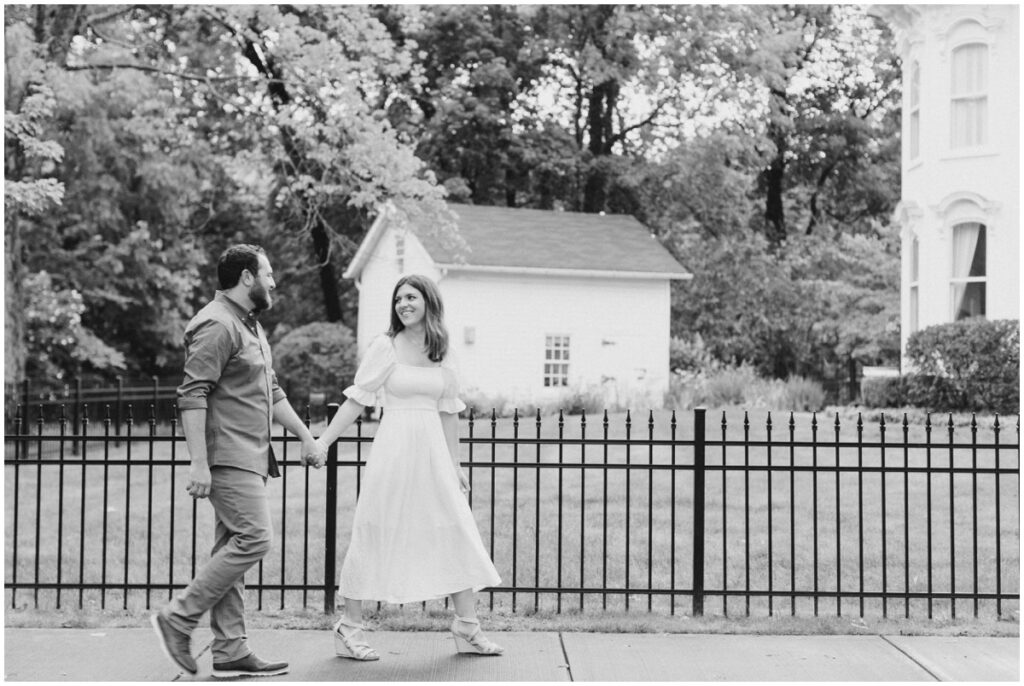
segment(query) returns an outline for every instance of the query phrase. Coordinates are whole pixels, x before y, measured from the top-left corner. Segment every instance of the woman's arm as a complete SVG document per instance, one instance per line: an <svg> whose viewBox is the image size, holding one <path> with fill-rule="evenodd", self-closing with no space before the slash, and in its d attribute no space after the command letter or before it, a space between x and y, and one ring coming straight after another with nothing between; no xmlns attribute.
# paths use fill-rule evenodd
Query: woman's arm
<svg viewBox="0 0 1024 686"><path fill-rule="evenodd" d="M326 447L335 442L340 435L347 429L364 410L365 406L349 397L339 409L323 433L316 440Z"/></svg>
<svg viewBox="0 0 1024 686"><path fill-rule="evenodd" d="M469 489L469 483L467 475L460 465L459 432L459 425L458 414L445 412L441 412L440 415L442 426L452 461L456 472L459 478L461 488L464 493L468 493Z"/></svg>

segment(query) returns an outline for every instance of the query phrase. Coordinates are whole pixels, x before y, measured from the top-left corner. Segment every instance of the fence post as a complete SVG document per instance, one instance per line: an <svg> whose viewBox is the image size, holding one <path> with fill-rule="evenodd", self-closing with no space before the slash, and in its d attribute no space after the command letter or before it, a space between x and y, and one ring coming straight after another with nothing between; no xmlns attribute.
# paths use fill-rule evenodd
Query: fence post
<svg viewBox="0 0 1024 686"><path fill-rule="evenodd" d="M72 435L76 437L79 435L80 429L81 406L82 400L82 384L81 377L77 376L75 380L75 397L73 407L73 418ZM79 455L80 447L80 442L76 439L73 443L73 455Z"/></svg>
<svg viewBox="0 0 1024 686"><path fill-rule="evenodd" d="M156 375L152 375L152 400L154 417L159 416L159 377Z"/></svg>
<svg viewBox="0 0 1024 686"><path fill-rule="evenodd" d="M336 550L337 498L337 440L329 446L326 467L325 542L324 598L324 613L330 615L335 612ZM327 424L332 420L339 408L339 403L328 403L327 408Z"/></svg>
<svg viewBox="0 0 1024 686"><path fill-rule="evenodd" d="M704 545L705 511L705 430L706 408L694 408L694 483L693 506L693 585L692 616L703 616L704 594Z"/></svg>
<svg viewBox="0 0 1024 686"><path fill-rule="evenodd" d="M30 388L29 379L25 378L22 383L23 405L25 412L24 418L26 427L28 426L30 407L29 403L30 395Z"/></svg>
<svg viewBox="0 0 1024 686"><path fill-rule="evenodd" d="M123 378L120 374L116 376L117 383L117 387L115 411L115 435L119 438L121 434L121 425L123 405ZM119 446L122 444L118 440L115 445Z"/></svg>

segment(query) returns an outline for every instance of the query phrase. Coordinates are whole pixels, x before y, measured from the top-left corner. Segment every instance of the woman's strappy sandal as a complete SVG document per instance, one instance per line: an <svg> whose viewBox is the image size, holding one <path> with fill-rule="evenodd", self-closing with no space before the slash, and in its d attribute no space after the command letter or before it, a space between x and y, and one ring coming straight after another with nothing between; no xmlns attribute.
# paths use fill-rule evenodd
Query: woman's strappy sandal
<svg viewBox="0 0 1024 686"><path fill-rule="evenodd" d="M450 628L455 640L458 653L467 653L494 656L501 655L505 649L486 638L481 631L479 620L463 618L456 616ZM460 623L471 626L470 632L461 631L459 627Z"/></svg>
<svg viewBox="0 0 1024 686"><path fill-rule="evenodd" d="M372 661L379 660L380 656L363 638L363 632L364 628L361 624L355 625L346 622L346 618L342 616L334 626L335 647L337 656L362 661Z"/></svg>

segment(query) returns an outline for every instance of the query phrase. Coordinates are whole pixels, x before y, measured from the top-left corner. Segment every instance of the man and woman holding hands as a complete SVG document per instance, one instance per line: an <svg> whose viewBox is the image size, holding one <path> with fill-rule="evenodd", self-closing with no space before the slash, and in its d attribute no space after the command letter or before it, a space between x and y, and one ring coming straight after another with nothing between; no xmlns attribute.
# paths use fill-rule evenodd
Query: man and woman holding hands
<svg viewBox="0 0 1024 686"><path fill-rule="evenodd" d="M191 652L191 634L204 612L211 613L213 677L286 674L288 663L264 661L248 645L244 620L243 577L270 549L272 532L266 480L279 474L270 439L273 421L300 439L302 463L318 468L325 463L327 449L367 407L380 406L386 410L376 434L354 514L351 538L338 582L345 609L333 629L337 655L358 660L380 659L363 634L362 602L409 603L451 596L456 613L451 628L459 651L498 656L503 649L482 635L475 610L475 592L501 581L484 547L467 501L468 481L458 462L458 413L466 407L458 397L458 383L449 352L442 303L436 286L426 277L412 275L399 280L392 295L389 330L374 339L365 353L352 385L343 390L347 400L317 440L292 409L273 372L270 348L257 316L271 306L275 284L271 264L262 248L246 244L229 247L217 262L220 291L186 326L184 380L178 391L178 405L191 462L186 490L195 498L209 498L215 512L215 540L210 559L185 589L151 619L165 653L180 668L193 674L198 670Z"/></svg>

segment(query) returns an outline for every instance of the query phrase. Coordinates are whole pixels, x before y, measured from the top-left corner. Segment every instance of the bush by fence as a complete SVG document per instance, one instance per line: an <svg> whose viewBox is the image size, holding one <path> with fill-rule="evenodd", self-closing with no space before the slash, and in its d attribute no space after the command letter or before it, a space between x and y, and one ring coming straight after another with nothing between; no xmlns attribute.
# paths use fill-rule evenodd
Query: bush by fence
<svg viewBox="0 0 1024 686"><path fill-rule="evenodd" d="M915 373L905 378L901 388L906 404L942 411L994 411L1006 414L1019 412L1020 356L1019 320L987 320L974 318L929 327L910 335L907 346L907 357Z"/></svg>
<svg viewBox="0 0 1024 686"><path fill-rule="evenodd" d="M341 323L315 322L297 328L286 334L274 347L274 365L280 384L287 389L292 402L298 404L310 402L310 392L325 391L332 397L340 395L341 389L348 385L355 373L357 362L356 340L351 330Z"/></svg>

